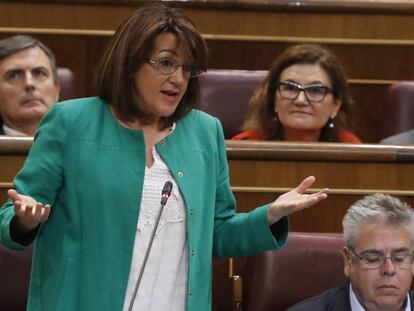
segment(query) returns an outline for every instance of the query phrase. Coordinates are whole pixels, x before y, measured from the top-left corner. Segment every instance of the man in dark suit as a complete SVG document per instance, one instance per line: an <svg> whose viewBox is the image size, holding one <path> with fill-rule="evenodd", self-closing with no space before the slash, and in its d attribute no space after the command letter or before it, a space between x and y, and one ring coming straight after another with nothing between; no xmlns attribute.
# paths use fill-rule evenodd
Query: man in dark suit
<svg viewBox="0 0 414 311"><path fill-rule="evenodd" d="M60 88L57 76L57 70L55 58L51 50L38 40L29 36L19 35L0 40L0 134L4 134L14 136L33 136L36 130L40 120L49 109L51 105L57 102L59 94Z"/></svg>
<svg viewBox="0 0 414 311"><path fill-rule="evenodd" d="M389 195L375 194L366 197L352 205L343 219L344 235L346 246L343 250L344 266L344 271L350 282L341 287L332 288L319 295L301 302L288 309L288 311L359 311L370 310L405 311L414 310L414 296L410 290L414 269L413 259L414 241L414 213L409 205Z"/></svg>

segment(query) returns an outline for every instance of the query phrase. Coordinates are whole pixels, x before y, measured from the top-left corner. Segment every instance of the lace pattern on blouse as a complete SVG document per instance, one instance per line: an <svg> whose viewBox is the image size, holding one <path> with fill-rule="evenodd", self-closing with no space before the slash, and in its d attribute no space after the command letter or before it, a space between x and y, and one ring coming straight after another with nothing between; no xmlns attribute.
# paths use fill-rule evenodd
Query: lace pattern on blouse
<svg viewBox="0 0 414 311"><path fill-rule="evenodd" d="M173 184L172 193L163 210L156 234L158 235L163 229L167 223L177 223L185 221L185 212L184 203L175 180L172 177L167 166L160 157L155 148L153 148L152 153L154 158L154 162L151 168L145 167L145 179L143 187L141 206L138 222L138 231L142 232L144 230L153 229L160 207L160 203L153 203L156 202L161 202L161 197L162 189L166 181L171 181Z"/></svg>

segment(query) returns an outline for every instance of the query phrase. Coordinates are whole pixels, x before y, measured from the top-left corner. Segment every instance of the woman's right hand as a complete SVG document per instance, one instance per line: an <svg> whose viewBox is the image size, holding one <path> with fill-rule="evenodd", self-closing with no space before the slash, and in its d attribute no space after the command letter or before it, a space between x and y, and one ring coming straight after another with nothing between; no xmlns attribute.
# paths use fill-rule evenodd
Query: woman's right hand
<svg viewBox="0 0 414 311"><path fill-rule="evenodd" d="M36 228L41 222L45 222L48 218L50 213L51 208L49 204L43 205L42 203L38 202L31 197L24 195L19 194L18 192L13 189L8 189L8 195L14 204L14 212L15 210L17 224L20 229L25 232L28 232Z"/></svg>

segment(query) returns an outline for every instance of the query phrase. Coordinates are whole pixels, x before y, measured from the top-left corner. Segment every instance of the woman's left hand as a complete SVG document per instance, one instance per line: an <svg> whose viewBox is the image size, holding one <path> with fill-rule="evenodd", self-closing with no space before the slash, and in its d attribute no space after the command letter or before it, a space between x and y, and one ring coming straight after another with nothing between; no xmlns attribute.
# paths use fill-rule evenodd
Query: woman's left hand
<svg viewBox="0 0 414 311"><path fill-rule="evenodd" d="M303 194L315 181L315 176L309 176L302 181L299 186L284 194L278 197L270 206L268 213L268 222L270 226L275 223L285 216L309 207L328 197L327 196L328 188L326 188L316 193L310 194Z"/></svg>

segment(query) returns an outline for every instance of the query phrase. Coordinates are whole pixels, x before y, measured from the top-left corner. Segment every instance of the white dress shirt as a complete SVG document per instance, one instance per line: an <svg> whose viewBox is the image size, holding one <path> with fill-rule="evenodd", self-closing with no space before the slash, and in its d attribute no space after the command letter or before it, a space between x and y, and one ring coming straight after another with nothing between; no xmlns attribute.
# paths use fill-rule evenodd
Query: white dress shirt
<svg viewBox="0 0 414 311"><path fill-rule="evenodd" d="M354 311L366 311L359 302L355 294L351 285L350 283L350 296L351 310ZM410 298L407 292L407 296L406 298L404 311L411 311L411 307Z"/></svg>

